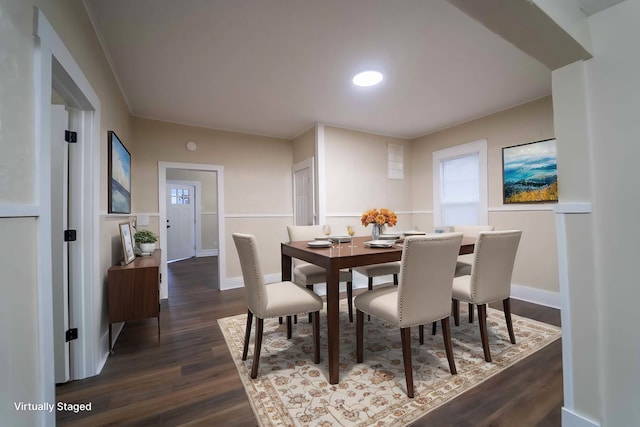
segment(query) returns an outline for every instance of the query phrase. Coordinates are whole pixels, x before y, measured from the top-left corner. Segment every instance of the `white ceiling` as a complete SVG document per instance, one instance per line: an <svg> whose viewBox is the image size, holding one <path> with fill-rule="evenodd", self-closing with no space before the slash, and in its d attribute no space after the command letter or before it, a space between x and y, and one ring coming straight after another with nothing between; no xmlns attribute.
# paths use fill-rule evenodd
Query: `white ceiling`
<svg viewBox="0 0 640 427"><path fill-rule="evenodd" d="M307 130L317 122L398 137L413 138L551 94L551 71L443 0L222 0L85 0L132 115L166 121L253 134L292 138ZM370 88L356 88L351 83L352 74L370 68L380 70L386 75L382 85Z"/></svg>

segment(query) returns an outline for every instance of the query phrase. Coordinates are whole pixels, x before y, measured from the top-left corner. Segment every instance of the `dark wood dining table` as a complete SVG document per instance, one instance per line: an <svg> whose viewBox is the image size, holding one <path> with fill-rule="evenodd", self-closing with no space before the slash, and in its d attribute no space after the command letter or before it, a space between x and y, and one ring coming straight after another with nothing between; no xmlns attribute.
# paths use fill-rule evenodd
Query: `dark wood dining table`
<svg viewBox="0 0 640 427"><path fill-rule="evenodd" d="M396 244L389 248L377 248L367 247L364 243L372 239L368 237L353 237L354 247L350 247L351 243L347 242L336 244L331 248L309 248L306 241L301 241L281 243L281 259L282 281L291 281L292 273L292 258L297 258L324 268L326 272L326 288L327 322L329 379L330 384L337 384L339 380L339 332L340 328L339 319L339 270L401 260L402 252L402 244ZM464 237L460 249L460 255L472 253L474 249L475 239Z"/></svg>

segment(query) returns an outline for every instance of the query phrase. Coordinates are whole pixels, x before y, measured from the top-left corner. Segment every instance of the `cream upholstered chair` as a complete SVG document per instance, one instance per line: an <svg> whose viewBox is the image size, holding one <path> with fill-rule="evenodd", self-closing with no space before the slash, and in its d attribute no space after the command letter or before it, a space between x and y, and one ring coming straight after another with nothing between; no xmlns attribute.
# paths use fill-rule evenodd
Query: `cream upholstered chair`
<svg viewBox="0 0 640 427"><path fill-rule="evenodd" d="M494 231L494 226L486 225L457 225L452 227L452 232L459 232L463 233L464 237L469 237L477 239L479 233L483 231ZM459 255L456 270L456 276L467 275L471 273L471 267L474 258L472 254L466 254L464 255Z"/></svg>
<svg viewBox="0 0 640 427"><path fill-rule="evenodd" d="M457 225L452 227L452 231L457 232L462 232L465 237L469 237L477 239L479 233L483 231L493 231L495 226L487 225ZM471 270L474 257L473 254L458 255L458 262L456 266L456 270L455 277L471 274ZM473 304L469 304L468 309L469 323L473 323L473 312L474 314ZM459 326L459 318L456 318L456 326Z"/></svg>
<svg viewBox="0 0 640 427"><path fill-rule="evenodd" d="M251 379L257 377L263 332L263 320L267 318L287 316L287 338L291 338L291 316L300 313L313 313L312 317L314 341L314 362L318 364L320 360L319 345L319 312L323 306L323 300L316 294L291 282L279 282L265 285L258 254L255 236L244 234L234 233L233 238L239 257L245 286L248 309L243 353L242 360L246 360L253 316L257 316L256 331Z"/></svg>
<svg viewBox="0 0 640 427"><path fill-rule="evenodd" d="M324 268L311 264L299 259L293 258L293 282L309 289L313 290L315 284L326 283L326 271ZM323 236L323 225L312 225L310 226L288 226L287 229L290 241L308 241L313 240L317 237ZM352 278L352 273L348 270L340 270L339 282L346 282L348 302L348 310L350 322L353 322L353 314L352 301L353 297Z"/></svg>
<svg viewBox="0 0 640 427"><path fill-rule="evenodd" d="M421 345L423 341L422 325L441 320L446 353L451 374L457 374L452 349L449 322L451 307L452 285L457 257L462 239L462 233L447 233L424 236L410 236L405 238L398 285L379 286L372 290L358 295L354 300L356 311L357 348L356 355L358 364L363 361L364 312L400 327L407 392L408 397L414 397L410 335L410 327L420 326Z"/></svg>
<svg viewBox="0 0 640 427"><path fill-rule="evenodd" d="M393 281L394 285L398 285L398 274L400 270L401 264L398 260L397 262L391 262L378 264L374 264L355 268L352 270L358 273L363 275L368 278L368 290L373 290L373 278L376 277L389 275L393 275Z"/></svg>
<svg viewBox="0 0 640 427"><path fill-rule="evenodd" d="M512 345L516 343L511 319L510 302L511 280L515 258L522 232L518 230L509 230L507 231L496 231L480 232L476 242L471 274L454 278L453 285L453 305L454 317L458 318L459 301L464 301L477 305L481 336L485 358L486 362L491 362L486 320L486 304L496 301L502 300L505 317Z"/></svg>

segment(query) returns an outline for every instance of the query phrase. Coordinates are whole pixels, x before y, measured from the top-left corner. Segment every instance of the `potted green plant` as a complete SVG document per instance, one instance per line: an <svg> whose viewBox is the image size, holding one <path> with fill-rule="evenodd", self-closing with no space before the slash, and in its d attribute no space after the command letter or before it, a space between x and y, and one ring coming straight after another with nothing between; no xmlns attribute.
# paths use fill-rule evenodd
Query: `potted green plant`
<svg viewBox="0 0 640 427"><path fill-rule="evenodd" d="M149 255L155 250L155 244L159 238L156 234L149 230L144 229L136 232L134 236L134 240L139 247L143 255Z"/></svg>

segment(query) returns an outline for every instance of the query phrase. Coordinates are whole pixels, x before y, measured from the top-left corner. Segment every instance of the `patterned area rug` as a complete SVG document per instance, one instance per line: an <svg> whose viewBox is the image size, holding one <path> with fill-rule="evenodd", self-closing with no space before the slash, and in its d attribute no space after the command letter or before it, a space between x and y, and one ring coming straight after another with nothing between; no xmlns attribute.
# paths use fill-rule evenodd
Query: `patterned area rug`
<svg viewBox="0 0 640 427"><path fill-rule="evenodd" d="M561 328L518 316L512 315L517 344L510 344L503 312L488 308L488 324L492 363L484 362L477 317L474 324L469 324L465 304L461 304L461 326L455 327L451 318L454 355L458 374L454 376L450 374L444 349L440 325L436 336L431 336L431 325L425 325L425 345L419 345L417 328L412 328L412 351L415 399L407 399L399 329L377 319L365 320L364 363L358 364L355 360L356 338L355 323L349 323L344 299L341 309L340 383L335 385L328 384L328 375L325 315L321 313L321 362L317 365L312 362L312 330L306 316L299 316L299 323L293 325L293 338L286 340L286 325L280 325L277 319L265 319L263 343L258 376L254 381L250 377L255 330L254 320L247 362L241 360L246 319L246 315L239 315L218 320L260 426L405 426L450 400L561 337Z"/></svg>

